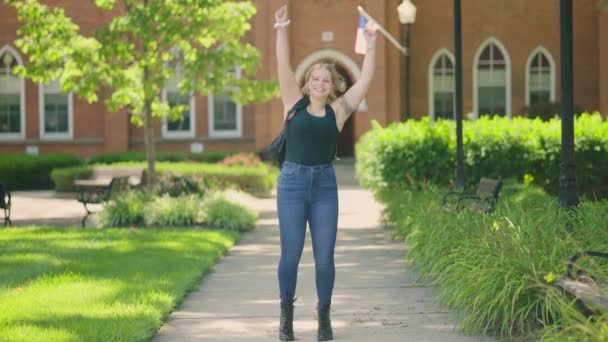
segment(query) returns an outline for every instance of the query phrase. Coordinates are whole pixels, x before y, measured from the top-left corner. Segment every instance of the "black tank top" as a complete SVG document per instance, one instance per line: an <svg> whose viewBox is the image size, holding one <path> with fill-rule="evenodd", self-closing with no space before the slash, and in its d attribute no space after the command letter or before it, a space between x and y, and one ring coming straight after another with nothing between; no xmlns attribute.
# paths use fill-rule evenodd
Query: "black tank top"
<svg viewBox="0 0 608 342"><path fill-rule="evenodd" d="M291 162L307 166L329 164L334 158L337 141L338 131L335 114L330 105L325 105L325 115L322 117L314 116L307 111L306 107L299 109L288 123L286 129L286 155L285 160Z"/></svg>

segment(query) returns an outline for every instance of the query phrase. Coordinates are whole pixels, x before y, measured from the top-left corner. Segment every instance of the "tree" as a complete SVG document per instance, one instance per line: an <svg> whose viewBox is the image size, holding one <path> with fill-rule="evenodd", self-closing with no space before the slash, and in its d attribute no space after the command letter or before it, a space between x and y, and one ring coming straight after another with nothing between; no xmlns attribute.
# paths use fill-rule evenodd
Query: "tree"
<svg viewBox="0 0 608 342"><path fill-rule="evenodd" d="M93 36L79 35L79 28L65 13L62 7L50 7L35 0L4 0L16 10L21 26L18 30L16 44L30 60L15 71L20 75L42 83L59 79L64 92L73 92L90 103L98 100L98 96L102 91L108 94L105 100L108 109L113 112L125 108L131 115L131 123L144 127L145 143L148 167L148 185L153 184L155 179L155 141L153 127L154 120L165 117L171 120L180 118L185 107L181 105L171 107L162 100L162 90L172 77L180 77L179 88L182 94L217 92L230 86L230 98L241 103L264 101L277 93L276 82L252 80L259 63L259 53L252 45L243 43L241 38L251 27L249 20L255 13L255 8L250 1L196 0L94 0L97 7L115 14L109 22L98 27ZM243 72L239 79L232 71L236 66Z"/></svg>

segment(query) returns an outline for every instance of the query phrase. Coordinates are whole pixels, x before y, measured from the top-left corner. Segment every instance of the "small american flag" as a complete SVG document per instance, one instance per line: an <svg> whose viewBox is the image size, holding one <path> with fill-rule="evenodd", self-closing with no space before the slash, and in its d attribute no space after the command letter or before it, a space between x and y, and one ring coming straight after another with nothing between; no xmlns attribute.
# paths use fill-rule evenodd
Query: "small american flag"
<svg viewBox="0 0 608 342"><path fill-rule="evenodd" d="M367 24L368 21L366 17L361 14L359 14L356 37L355 48L355 53L360 54L365 54L367 49L367 43L364 36L364 29Z"/></svg>

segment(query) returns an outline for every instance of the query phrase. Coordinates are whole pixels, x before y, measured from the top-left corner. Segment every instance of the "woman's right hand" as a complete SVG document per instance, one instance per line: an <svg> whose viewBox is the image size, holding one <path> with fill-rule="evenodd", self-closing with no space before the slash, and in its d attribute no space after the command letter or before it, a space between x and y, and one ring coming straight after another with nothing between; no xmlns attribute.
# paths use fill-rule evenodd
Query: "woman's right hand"
<svg viewBox="0 0 608 342"><path fill-rule="evenodd" d="M287 5L282 5L275 13L275 22L278 23L283 23L287 21L288 20L288 16Z"/></svg>

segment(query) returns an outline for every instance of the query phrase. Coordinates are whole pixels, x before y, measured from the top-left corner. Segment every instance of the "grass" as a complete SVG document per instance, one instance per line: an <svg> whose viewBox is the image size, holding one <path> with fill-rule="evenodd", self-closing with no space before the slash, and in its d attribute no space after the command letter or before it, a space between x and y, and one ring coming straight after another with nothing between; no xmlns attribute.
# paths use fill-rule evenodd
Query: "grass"
<svg viewBox="0 0 608 342"><path fill-rule="evenodd" d="M151 338L174 307L180 303L186 294L197 286L200 280L239 237L237 232L213 230L187 229L156 230L116 229L89 230L29 228L4 229L0 231L0 341L145 341Z"/></svg>
<svg viewBox="0 0 608 342"><path fill-rule="evenodd" d="M608 235L606 231L608 204L583 201L574 217L569 216L559 209L557 198L549 196L539 188L508 182L502 192L495 213L485 215L465 210L458 213L444 211L440 205L442 190L437 189L419 192L393 191L379 192L378 197L387 204L383 220L396 229L396 237L406 240L408 245L408 261L423 275L429 278L438 289L438 300L445 306L462 315L459 326L464 331L473 333L478 332L505 337L515 336L536 337L546 340L558 340L566 337L581 341L601 330L608 331L607 318L596 321L586 321L572 304L572 299L555 286L555 281L565 274L565 261L580 249L608 251ZM608 269L604 260L585 258L576 264L603 281L608 279Z"/></svg>

